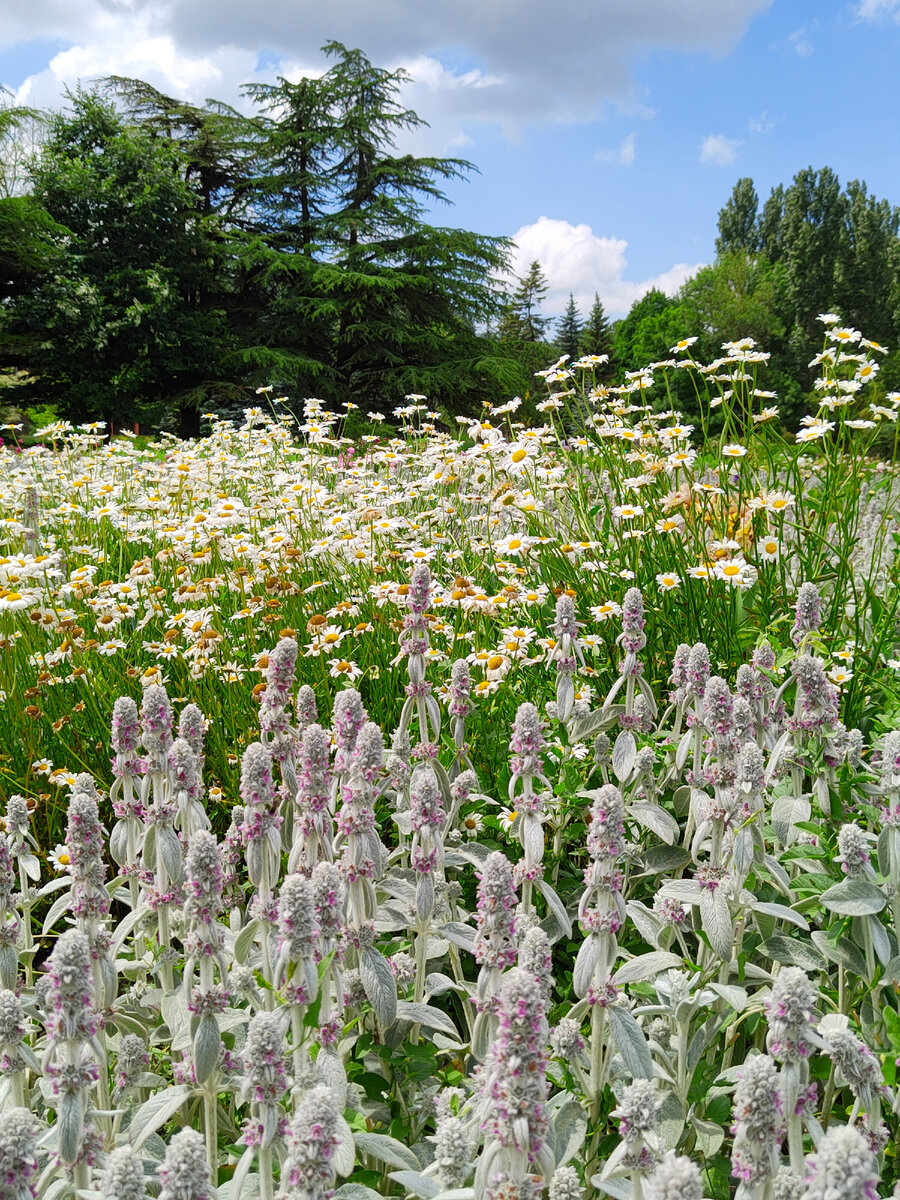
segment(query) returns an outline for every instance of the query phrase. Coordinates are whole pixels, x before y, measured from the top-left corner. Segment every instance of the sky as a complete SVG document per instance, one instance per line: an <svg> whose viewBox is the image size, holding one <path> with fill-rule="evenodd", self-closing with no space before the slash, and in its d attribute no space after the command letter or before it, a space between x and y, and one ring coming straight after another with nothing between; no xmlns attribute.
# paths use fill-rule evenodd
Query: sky
<svg viewBox="0 0 900 1200"><path fill-rule="evenodd" d="M900 0L327 0L0 0L0 81L20 103L49 108L63 106L65 89L112 73L144 79L170 95L197 103L211 97L244 107L240 84L320 74L328 65L319 48L332 38L364 52L374 64L409 74L400 100L430 123L400 143L402 151L466 158L479 170L445 189L453 205L432 209L431 222L514 238L516 275L538 258L550 285L543 311L560 314L571 291L583 315L598 292L609 316L620 316L652 285L673 293L687 277L714 258L717 215L739 178L750 175L762 200L804 168L830 166L842 180L863 179L873 194L900 205Z"/></svg>

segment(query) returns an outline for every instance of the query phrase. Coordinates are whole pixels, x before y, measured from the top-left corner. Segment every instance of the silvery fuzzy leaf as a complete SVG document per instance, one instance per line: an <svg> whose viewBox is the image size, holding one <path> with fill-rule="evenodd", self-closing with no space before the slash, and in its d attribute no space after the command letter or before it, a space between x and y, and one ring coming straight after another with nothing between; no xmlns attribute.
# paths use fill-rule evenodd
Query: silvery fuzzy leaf
<svg viewBox="0 0 900 1200"><path fill-rule="evenodd" d="M63 1094L58 1099L56 1128L57 1134L57 1150L63 1162L73 1164L79 1156L84 1130L84 1105L81 1092L73 1094Z"/></svg>
<svg viewBox="0 0 900 1200"><path fill-rule="evenodd" d="M684 766L692 748L695 735L693 729L688 729L681 736L675 757L675 764L679 772Z"/></svg>
<svg viewBox="0 0 900 1200"><path fill-rule="evenodd" d="M844 967L861 978L865 978L867 974L865 959L862 951L849 937L841 936L836 943L831 943L825 930L817 930L812 933L811 937L814 944L828 960Z"/></svg>
<svg viewBox="0 0 900 1200"><path fill-rule="evenodd" d="M599 934L593 933L588 935L579 948L573 970L573 991L579 999L586 996L591 985L600 956L602 948Z"/></svg>
<svg viewBox="0 0 900 1200"><path fill-rule="evenodd" d="M574 706L575 692L573 680L569 674L558 676L556 693L557 709L557 715L560 722L565 723L571 714Z"/></svg>
<svg viewBox="0 0 900 1200"><path fill-rule="evenodd" d="M434 972L426 975L425 982L425 991L428 996L439 996L449 991L456 991L466 994L465 986L441 972Z"/></svg>
<svg viewBox="0 0 900 1200"><path fill-rule="evenodd" d="M46 936L53 928L56 923L63 914L68 911L71 903L71 898L68 893L57 898L48 911L43 924L42 931L42 935ZM71 880L67 880L68 885L71 886Z"/></svg>
<svg viewBox="0 0 900 1200"><path fill-rule="evenodd" d="M806 971L820 971L825 969L826 965L825 959L818 949L807 941L780 935L774 935L761 944L760 948L765 955L780 964L797 966Z"/></svg>
<svg viewBox="0 0 900 1200"><path fill-rule="evenodd" d="M603 1178L601 1174L595 1174L591 1180L592 1185L600 1191L616 1200L630 1200L633 1194L631 1180L624 1176L608 1178Z"/></svg>
<svg viewBox="0 0 900 1200"><path fill-rule="evenodd" d="M660 890L660 894L667 898L674 899L683 904L700 904L701 890L699 882L692 880L675 879L666 882Z"/></svg>
<svg viewBox="0 0 900 1200"><path fill-rule="evenodd" d="M428 925L434 909L435 897L434 879L431 873L420 875L416 889L416 914L419 927L424 929Z"/></svg>
<svg viewBox="0 0 900 1200"><path fill-rule="evenodd" d="M765 774L765 782L766 786L770 785L778 767L781 757L789 742L791 737L791 731L786 731L779 737L772 750Z"/></svg>
<svg viewBox="0 0 900 1200"><path fill-rule="evenodd" d="M611 1005L607 1010L612 1037L626 1067L634 1078L653 1078L653 1062L644 1032L630 1011L617 1005Z"/></svg>
<svg viewBox="0 0 900 1200"><path fill-rule="evenodd" d="M716 983L709 983L708 988L725 1000L738 1013L742 1012L746 1007L749 997L745 989L739 986Z"/></svg>
<svg viewBox="0 0 900 1200"><path fill-rule="evenodd" d="M846 879L821 893L820 902L830 911L840 915L862 916L879 912L886 906L886 899L882 891L874 884L865 880Z"/></svg>
<svg viewBox="0 0 900 1200"><path fill-rule="evenodd" d="M727 1018L728 1014L720 1013L711 1017L702 1024L691 1039L688 1046L686 1059L688 1070L692 1071L696 1067L704 1053L712 1043Z"/></svg>
<svg viewBox="0 0 900 1200"><path fill-rule="evenodd" d="M171 882L179 882L182 871L182 852L180 843L173 829L167 826L157 826L158 854Z"/></svg>
<svg viewBox="0 0 900 1200"><path fill-rule="evenodd" d="M555 1112L551 1124L555 1162L555 1167L566 1165L580 1152L586 1137L587 1117L580 1103L570 1096Z"/></svg>
<svg viewBox="0 0 900 1200"><path fill-rule="evenodd" d="M618 986L651 979L663 971L684 966L680 956L664 951L656 951L637 956L626 962L615 972L612 982Z"/></svg>
<svg viewBox="0 0 900 1200"><path fill-rule="evenodd" d="M258 919L253 919L244 926L235 937L233 947L233 955L236 962L242 965L245 961L259 928L259 923Z"/></svg>
<svg viewBox="0 0 900 1200"><path fill-rule="evenodd" d="M570 937L572 932L572 923L564 905L550 883L545 878L539 878L534 882L537 888L543 896L547 904L548 910L554 917L561 931L566 937Z"/></svg>
<svg viewBox="0 0 900 1200"><path fill-rule="evenodd" d="M770 855L764 855L763 862L769 874L778 888L786 897L791 898L791 892L790 888L791 880L784 868L775 858Z"/></svg>
<svg viewBox="0 0 900 1200"><path fill-rule="evenodd" d="M628 901L626 905L627 914L645 941L654 948L659 949L659 937L662 925L658 917L640 901Z"/></svg>
<svg viewBox="0 0 900 1200"><path fill-rule="evenodd" d="M224 1193L228 1200L242 1200L242 1198L250 1167L254 1160L256 1153L256 1148L251 1146L244 1151L238 1163L230 1180L218 1189L220 1195L224 1194L222 1189L226 1189Z"/></svg>
<svg viewBox="0 0 900 1200"><path fill-rule="evenodd" d="M41 872L40 864L37 856L29 852L21 853L17 856L18 863L22 865L29 879L36 882L40 880Z"/></svg>
<svg viewBox="0 0 900 1200"><path fill-rule="evenodd" d="M536 864L540 862L543 856L545 841L542 823L536 815L528 813L524 815L520 831L520 837L527 860L531 863Z"/></svg>
<svg viewBox="0 0 900 1200"><path fill-rule="evenodd" d="M15 946L0 946L0 983L9 990L15 989L18 975L18 956Z"/></svg>
<svg viewBox="0 0 900 1200"><path fill-rule="evenodd" d="M636 742L633 733L629 730L622 730L617 737L612 750L612 765L613 771L620 783L624 783L632 773L637 752Z"/></svg>
<svg viewBox="0 0 900 1200"><path fill-rule="evenodd" d="M396 825L399 831L406 836L411 836L413 830L411 814L407 811L399 811L391 814L391 819Z"/></svg>
<svg viewBox="0 0 900 1200"><path fill-rule="evenodd" d="M199 1084L204 1084L218 1066L221 1044L221 1037L215 1013L206 1013L200 1017L192 1041L192 1052L195 1076Z"/></svg>
<svg viewBox="0 0 900 1200"><path fill-rule="evenodd" d="M139 1149L148 1136L159 1128L176 1113L179 1108L189 1099L193 1090L188 1084L177 1084L153 1095L134 1112L127 1132L131 1143L135 1149Z"/></svg>
<svg viewBox="0 0 900 1200"><path fill-rule="evenodd" d="M877 842L877 859L879 871L885 878L891 877L892 855L892 848L894 844L895 834L893 827L885 826L879 834ZM900 840L900 834L897 839Z"/></svg>
<svg viewBox="0 0 900 1200"><path fill-rule="evenodd" d="M449 922L441 926L440 931L441 936L445 938L453 944L474 954L475 944L475 931L470 927L460 922Z"/></svg>
<svg viewBox="0 0 900 1200"><path fill-rule="evenodd" d="M647 802L638 802L627 805L626 812L642 825L649 829L668 845L674 845L679 836L679 825L671 815L659 805Z"/></svg>
<svg viewBox="0 0 900 1200"><path fill-rule="evenodd" d="M394 1168L415 1171L421 1170L421 1165L413 1152L397 1139L385 1134L362 1132L355 1132L354 1139L357 1151L370 1156Z"/></svg>
<svg viewBox="0 0 900 1200"><path fill-rule="evenodd" d="M859 933L858 941L862 940L862 930L857 928L864 922L866 923L875 953L882 965L886 965L891 959L891 942L889 933L883 924L876 916L871 915L866 917L853 919L853 928L854 938Z"/></svg>
<svg viewBox="0 0 900 1200"><path fill-rule="evenodd" d="M790 907L776 903L754 901L750 906L753 911L762 913L778 919L787 921L805 931L809 931L809 924L805 917Z"/></svg>
<svg viewBox="0 0 900 1200"><path fill-rule="evenodd" d="M418 1171L407 1170L389 1171L389 1178L400 1184L409 1192L423 1200L435 1200L441 1191L441 1187L433 1177L427 1176Z"/></svg>
<svg viewBox="0 0 900 1200"><path fill-rule="evenodd" d="M699 904L702 928L707 937L714 952L726 963L730 961L734 944L734 934L732 920L727 898L720 887L712 891L708 889L701 889Z"/></svg>
<svg viewBox="0 0 900 1200"><path fill-rule="evenodd" d="M496 1017L486 1010L477 1013L473 1025L473 1029L470 1047L473 1057L481 1063L485 1060L492 1041L496 1024Z"/></svg>
<svg viewBox="0 0 900 1200"><path fill-rule="evenodd" d="M773 802L771 816L777 839L783 846L789 846L796 840L798 833L795 827L800 822L807 822L811 814L811 805L807 796L781 796Z"/></svg>
<svg viewBox="0 0 900 1200"><path fill-rule="evenodd" d="M356 1155L353 1132L343 1115L339 1113L335 1132L338 1140L332 1155L332 1164L337 1175L344 1176L351 1174L354 1168ZM360 1185L344 1185L350 1187Z"/></svg>
<svg viewBox="0 0 900 1200"><path fill-rule="evenodd" d="M445 1013L423 1002L411 1002L400 1000L398 1004L397 1016L398 1020L418 1024L426 1028L442 1032L459 1041L460 1035L452 1019Z"/></svg>
<svg viewBox="0 0 900 1200"><path fill-rule="evenodd" d="M742 875L747 875L752 867L754 858L754 843L752 831L748 826L737 830L734 836L733 849L733 859L736 870Z"/></svg>
<svg viewBox="0 0 900 1200"><path fill-rule="evenodd" d="M691 1115L691 1123L696 1133L696 1143L703 1155L709 1157L716 1153L724 1140L724 1131L722 1127L714 1122L703 1120L696 1116Z"/></svg>
<svg viewBox="0 0 900 1200"><path fill-rule="evenodd" d="M334 1200L383 1200L381 1194L366 1185L355 1183L345 1183L334 1192ZM339 1172L345 1174L350 1172Z"/></svg>
<svg viewBox="0 0 900 1200"><path fill-rule="evenodd" d="M360 954L359 967L362 985L379 1021L383 1026L389 1026L396 1020L397 1008L396 980L387 961L379 951L373 947L365 947Z"/></svg>
<svg viewBox="0 0 900 1200"><path fill-rule="evenodd" d="M658 844L649 848L643 855L643 867L646 872L658 874L676 871L687 864L690 860L690 854L686 848L679 846L668 846L664 844Z"/></svg>
<svg viewBox="0 0 900 1200"><path fill-rule="evenodd" d="M329 1086L338 1098L338 1107L341 1111L346 1107L347 1091L347 1076L342 1060L333 1047L328 1049L321 1049L316 1059L316 1070L321 1075L323 1082Z"/></svg>
<svg viewBox="0 0 900 1200"><path fill-rule="evenodd" d="M157 825L150 825L146 830L144 837L142 851L142 865L145 870L152 872L156 871L156 841Z"/></svg>

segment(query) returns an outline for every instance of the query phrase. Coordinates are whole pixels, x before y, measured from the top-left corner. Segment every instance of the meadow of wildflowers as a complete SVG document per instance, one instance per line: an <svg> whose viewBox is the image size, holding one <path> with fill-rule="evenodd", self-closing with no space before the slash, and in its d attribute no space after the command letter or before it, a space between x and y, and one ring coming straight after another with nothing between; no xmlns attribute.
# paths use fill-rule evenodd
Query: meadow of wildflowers
<svg viewBox="0 0 900 1200"><path fill-rule="evenodd" d="M343 437L344 417L309 399L297 420L270 395L239 426L216 420L200 442L105 440L97 428L48 427L44 446L0 449L5 546L0 561L2 835L0 839L0 1199L172 1200L415 1197L425 1200L702 1200L865 1200L898 1194L900 1127L900 736L896 436L900 396L877 391L878 347L826 314L815 411L789 436L762 381L766 356L748 341L729 343L712 365L692 360L691 339L618 386L595 384L593 359L549 368L540 428L518 425L516 400L452 427L409 396L393 436ZM698 419L665 409L670 378L685 371L696 385Z"/></svg>

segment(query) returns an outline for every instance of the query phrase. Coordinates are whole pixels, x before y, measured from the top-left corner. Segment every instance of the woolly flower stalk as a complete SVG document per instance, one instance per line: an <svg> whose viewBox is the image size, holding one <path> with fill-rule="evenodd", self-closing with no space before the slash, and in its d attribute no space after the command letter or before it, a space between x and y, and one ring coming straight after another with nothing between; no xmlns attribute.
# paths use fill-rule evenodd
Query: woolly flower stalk
<svg viewBox="0 0 900 1200"><path fill-rule="evenodd" d="M622 605L622 632L617 639L625 652L625 658L620 666L620 674L633 676L641 674L642 668L636 656L646 647L644 607L642 592L638 588L632 587L626 591Z"/></svg>
<svg viewBox="0 0 900 1200"><path fill-rule="evenodd" d="M251 1018L244 1047L244 1073L241 1085L241 1096L252 1103L253 1117L245 1125L241 1140L246 1146L269 1147L283 1133L284 1113L281 1102L288 1086L284 1061L285 1045L286 1013L282 1010L273 1012L258 1012Z"/></svg>
<svg viewBox="0 0 900 1200"><path fill-rule="evenodd" d="M400 635L400 651L397 662L406 657L408 680L405 690L406 698L401 714L399 728L403 732L408 731L414 712L417 718L419 741L428 755L435 748L440 734L441 718L440 709L432 694L432 686L425 678L429 640L426 613L430 602L432 582L429 567L420 562L412 570L407 599L407 610Z"/></svg>
<svg viewBox="0 0 900 1200"><path fill-rule="evenodd" d="M247 747L242 758L240 794L244 804L244 818L241 829L246 852L248 877L258 893L258 902L265 920L270 916L266 911L277 876L281 849L280 830L281 819L278 813L278 804L274 786L271 754L260 742L254 742Z"/></svg>
<svg viewBox="0 0 900 1200"><path fill-rule="evenodd" d="M434 1144L434 1159L437 1179L444 1189L452 1189L464 1186L470 1172L473 1153L473 1149L466 1122L458 1116L448 1113L439 1116L434 1136L430 1139Z"/></svg>
<svg viewBox="0 0 900 1200"><path fill-rule="evenodd" d="M318 986L315 958L320 932L316 916L313 884L308 877L293 873L284 880L278 898L278 955L275 966L273 981L278 988L287 980L289 967L293 968L290 978L289 992L286 998L290 1004L305 1005L314 1001Z"/></svg>
<svg viewBox="0 0 900 1200"><path fill-rule="evenodd" d="M275 742L272 747L273 757L280 761L289 753L289 745L286 739L289 721L287 709L290 701L290 692L294 682L298 649L297 643L293 637L285 637L280 639L269 655L266 671L266 687L261 701L259 719L261 731L267 741Z"/></svg>
<svg viewBox="0 0 900 1200"><path fill-rule="evenodd" d="M178 735L180 739L186 741L192 751L197 756L202 770L206 729L206 720L201 709L195 703L190 703L185 706L180 715L178 727Z"/></svg>
<svg viewBox="0 0 900 1200"><path fill-rule="evenodd" d="M643 1190L644 1200L702 1200L704 1191L701 1173L697 1165L689 1158L677 1155L674 1151L669 1151L663 1158L645 1181Z"/></svg>
<svg viewBox="0 0 900 1200"><path fill-rule="evenodd" d="M548 1189L548 1200L582 1200L583 1192L576 1170L570 1166L561 1166L556 1169L550 1181Z"/></svg>
<svg viewBox="0 0 900 1200"><path fill-rule="evenodd" d="M295 712L298 728L302 729L316 721L318 716L317 705L314 691L309 685L303 684L298 690L295 703Z"/></svg>
<svg viewBox="0 0 900 1200"><path fill-rule="evenodd" d="M812 1024L814 1006L817 995L809 979L800 968L789 966L781 968L772 985L771 995L765 1005L768 1023L767 1047L774 1058L783 1064L781 1075L781 1089L792 1169L800 1175L803 1164L802 1122L807 1106L815 1099L815 1084L809 1087L809 1057L814 1047L825 1048L825 1043L814 1030Z"/></svg>
<svg viewBox="0 0 900 1200"><path fill-rule="evenodd" d="M143 766L138 750L141 737L141 724L136 703L130 697L122 696L114 702L111 735L111 743L115 756L112 767L116 777L134 776L141 773Z"/></svg>
<svg viewBox="0 0 900 1200"><path fill-rule="evenodd" d="M822 601L817 587L811 583L805 583L799 588L795 611L795 619L791 635L792 640L795 646L799 646L807 636L814 633L819 629L822 619Z"/></svg>
<svg viewBox="0 0 900 1200"><path fill-rule="evenodd" d="M658 1114L663 1098L653 1080L637 1079L625 1087L618 1104L610 1115L619 1119L620 1132L624 1140L620 1147L622 1164L633 1172L647 1172L658 1158L659 1149L657 1136Z"/></svg>
<svg viewBox="0 0 900 1200"><path fill-rule="evenodd" d="M553 631L555 642L551 654L551 661L555 661L557 674L556 695L557 717L563 724L567 721L573 710L575 689L572 677L575 672L578 659L583 662L583 654L578 642L576 612L573 597L564 591L557 599Z"/></svg>
<svg viewBox="0 0 900 1200"><path fill-rule="evenodd" d="M358 735L368 718L359 692L353 688L345 688L337 694L334 704L332 724L336 748L334 763L334 771L341 776L349 771L352 761Z"/></svg>
<svg viewBox="0 0 900 1200"><path fill-rule="evenodd" d="M881 1064L869 1046L848 1029L837 1029L828 1033L826 1038L827 1052L838 1069L840 1076L869 1115L877 1120L880 1109L881 1096L884 1090Z"/></svg>
<svg viewBox="0 0 900 1200"><path fill-rule="evenodd" d="M539 986L545 1006L549 1006L553 988L552 963L552 951L550 941L545 931L539 926L530 927L522 938L519 948L517 965L521 969L534 976Z"/></svg>
<svg viewBox="0 0 900 1200"><path fill-rule="evenodd" d="M823 660L810 654L799 654L790 665L791 675L796 679L797 689L794 715L788 720L788 727L794 731L811 733L823 736L838 722L838 690L825 676Z"/></svg>
<svg viewBox="0 0 900 1200"><path fill-rule="evenodd" d="M373 722L367 721L358 731L348 772L341 786L342 804L337 816L338 836L335 849L342 848L341 867L346 883L346 921L351 940L358 950L363 942L370 945L374 938L374 919L377 906L374 885L382 866L382 848L376 827L373 785L382 768L384 755L383 731Z"/></svg>
<svg viewBox="0 0 900 1200"><path fill-rule="evenodd" d="M871 844L862 829L856 824L848 823L841 826L838 836L838 856L836 861L841 863L843 873L851 880L874 878L870 857Z"/></svg>
<svg viewBox="0 0 900 1200"><path fill-rule="evenodd" d="M338 1013L343 1003L341 975L344 947L342 939L344 899L344 883L339 867L327 862L319 862L311 875L315 913L320 935L316 961L331 956L328 968L319 983L320 996L319 1019L319 1039L324 1046L333 1047L339 1032L338 1021L333 1015L335 1000L332 994L332 980L337 991L336 1004Z"/></svg>
<svg viewBox="0 0 900 1200"><path fill-rule="evenodd" d="M77 791L72 794L69 802L66 841L70 861L67 869L73 880L71 909L80 928L92 938L98 934L98 925L109 913L110 901L105 885L106 873L104 849L104 830L100 822L97 800L87 792Z"/></svg>
<svg viewBox="0 0 900 1200"><path fill-rule="evenodd" d="M437 777L430 765L424 764L416 768L411 778L409 814L413 832L410 856L410 864L416 875L416 919L418 932L426 930L431 920L435 899L435 875L443 862L443 845L442 834L445 817L443 800Z"/></svg>
<svg viewBox="0 0 900 1200"><path fill-rule="evenodd" d="M531 890L533 882L542 876L542 862L545 845L542 808L547 795L552 789L543 772L541 753L545 744L538 711L534 705L526 702L517 707L510 744L511 760L511 774L508 791L510 803L518 813L517 834L524 851L524 858L517 868L517 878L523 882L522 910L524 914L531 910ZM542 787L543 791L535 793L535 783Z"/></svg>
<svg viewBox="0 0 900 1200"><path fill-rule="evenodd" d="M288 1135L288 1154L282 1168L282 1186L278 1200L330 1200L334 1192L335 1174L334 1156L338 1141L339 1100L333 1090L325 1085L317 1085L306 1094L297 1107Z"/></svg>
<svg viewBox="0 0 900 1200"><path fill-rule="evenodd" d="M173 1136L168 1145L163 1163L157 1169L157 1174L162 1184L157 1200L215 1200L215 1191L211 1185L204 1141L201 1135L192 1129L186 1128Z"/></svg>
<svg viewBox="0 0 900 1200"><path fill-rule="evenodd" d="M333 854L333 820L330 809L332 794L333 779L330 762L330 737L318 723L310 722L302 731L296 766L297 787L294 802L295 838L289 861L290 869L301 868L310 872L319 860L331 861Z"/></svg>
<svg viewBox="0 0 900 1200"><path fill-rule="evenodd" d="M0 1113L0 1197L4 1200L32 1200L36 1193L38 1166L37 1143L38 1127L33 1115L25 1107L15 1107Z"/></svg>
<svg viewBox="0 0 900 1200"><path fill-rule="evenodd" d="M485 1147L476 1172L475 1193L498 1198L504 1185L525 1183L539 1166L539 1155L547 1129L545 1106L547 1091L546 1067L547 1023L540 990L534 976L514 967L504 977L499 994L497 1035L491 1046L480 1080L481 1127L485 1135Z"/></svg>
<svg viewBox="0 0 900 1200"><path fill-rule="evenodd" d="M145 1200L146 1190L143 1162L132 1147L125 1145L114 1149L107 1157L104 1168L100 1174L99 1189L104 1200Z"/></svg>
<svg viewBox="0 0 900 1200"><path fill-rule="evenodd" d="M172 801L176 807L175 825L188 840L196 829L209 829L209 819L201 802L202 782L201 759L185 738L178 737L169 749L167 760Z"/></svg>
<svg viewBox="0 0 900 1200"><path fill-rule="evenodd" d="M732 1160L732 1175L740 1181L738 1197L755 1198L757 1184L764 1183L773 1177L779 1168L781 1144L785 1133L785 1121L777 1067L773 1059L766 1055L759 1055L748 1060L741 1069L735 1091Z"/></svg>
<svg viewBox="0 0 900 1200"><path fill-rule="evenodd" d="M164 687L155 684L149 686L144 690L141 706L142 743L151 760L151 770L157 773L164 772L166 756L172 744L173 738L172 734L173 714L171 702Z"/></svg>
<svg viewBox="0 0 900 1200"><path fill-rule="evenodd" d="M878 1173L877 1162L864 1137L855 1127L838 1125L828 1129L815 1151L809 1156L804 1200L877 1200Z"/></svg>
<svg viewBox="0 0 900 1200"><path fill-rule="evenodd" d="M477 892L476 931L474 953L480 968L476 985L476 1000L477 1012L472 1035L472 1053L482 1061L487 1053L496 1023L494 1011L502 973L515 963L517 951L516 914L517 897L512 865L502 852L496 851L488 855L482 867Z"/></svg>
<svg viewBox="0 0 900 1200"><path fill-rule="evenodd" d="M459 770L460 761L466 757L465 723L472 710L471 689L471 674L468 662L464 659L455 659L451 666L451 674L447 698L448 710L452 719L452 735L456 752L453 774Z"/></svg>

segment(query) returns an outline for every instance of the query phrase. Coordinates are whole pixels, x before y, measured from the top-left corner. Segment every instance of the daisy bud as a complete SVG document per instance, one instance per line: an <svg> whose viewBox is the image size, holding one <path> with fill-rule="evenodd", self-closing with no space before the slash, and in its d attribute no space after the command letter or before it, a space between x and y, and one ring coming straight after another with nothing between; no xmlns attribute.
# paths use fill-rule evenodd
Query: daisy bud
<svg viewBox="0 0 900 1200"><path fill-rule="evenodd" d="M38 1169L37 1142L38 1129L35 1119L27 1109L19 1107L6 1110L0 1116L0 1195L3 1200L32 1200L35 1194L36 1180Z"/></svg>
<svg viewBox="0 0 900 1200"><path fill-rule="evenodd" d="M297 1105L288 1136L288 1154L282 1169L282 1188L278 1200L329 1200L333 1193L335 1178L333 1162L334 1152L338 1143L337 1128L339 1109L337 1096L329 1086L319 1085L307 1092Z"/></svg>
<svg viewBox="0 0 900 1200"><path fill-rule="evenodd" d="M862 1200L877 1200L877 1187L879 1179L877 1163L862 1133L853 1126L831 1126L807 1161L809 1172L805 1181L804 1200Z"/></svg>
<svg viewBox="0 0 900 1200"><path fill-rule="evenodd" d="M144 1200L147 1194L146 1190L143 1163L141 1159L132 1147L125 1145L112 1150L107 1157L104 1169L100 1174L99 1187L103 1200Z"/></svg>
<svg viewBox="0 0 900 1200"><path fill-rule="evenodd" d="M196 1131L187 1127L173 1136L167 1148L164 1161L156 1171L163 1185L157 1200L214 1200L215 1193L210 1182L204 1138Z"/></svg>
<svg viewBox="0 0 900 1200"><path fill-rule="evenodd" d="M676 1155L674 1151L669 1151L644 1183L644 1200L703 1200L703 1184L699 1168L688 1157Z"/></svg>
<svg viewBox="0 0 900 1200"><path fill-rule="evenodd" d="M791 634L791 638L795 646L799 645L807 634L814 632L820 627L822 618L822 601L818 590L813 583L804 583L799 590L796 605L794 626Z"/></svg>

